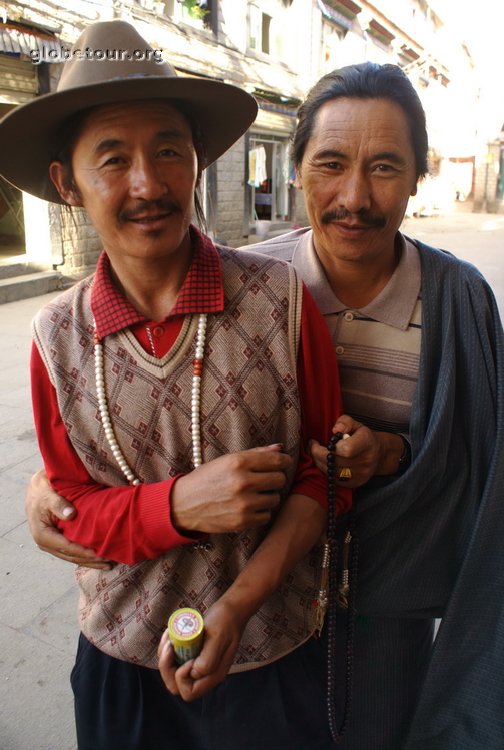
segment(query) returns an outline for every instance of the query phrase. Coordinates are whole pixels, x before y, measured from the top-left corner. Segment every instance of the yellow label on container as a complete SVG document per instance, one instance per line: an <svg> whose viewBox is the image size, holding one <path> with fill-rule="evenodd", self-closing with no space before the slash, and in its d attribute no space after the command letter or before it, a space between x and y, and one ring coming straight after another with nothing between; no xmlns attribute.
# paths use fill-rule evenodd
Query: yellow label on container
<svg viewBox="0 0 504 750"><path fill-rule="evenodd" d="M196 657L201 649L203 634L204 623L201 615L197 610L190 608L182 608L172 613L168 622L168 634L174 650L177 662L181 664Z"/></svg>

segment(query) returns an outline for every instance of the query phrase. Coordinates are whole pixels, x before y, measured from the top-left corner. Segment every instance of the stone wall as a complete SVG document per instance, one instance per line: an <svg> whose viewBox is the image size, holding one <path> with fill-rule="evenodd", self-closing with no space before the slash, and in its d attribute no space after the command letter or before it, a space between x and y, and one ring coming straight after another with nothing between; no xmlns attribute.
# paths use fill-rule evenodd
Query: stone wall
<svg viewBox="0 0 504 750"><path fill-rule="evenodd" d="M98 256L101 250L100 240L83 209L55 206L51 220L51 237L53 245L53 251L55 258L59 253L60 259L58 270L69 280L77 280L83 278L94 270Z"/></svg>
<svg viewBox="0 0 504 750"><path fill-rule="evenodd" d="M215 238L219 241L234 246L244 245L244 238L248 231L248 222L245 218L244 212L245 200L245 139L243 138L217 161L217 192L218 200L217 204Z"/></svg>

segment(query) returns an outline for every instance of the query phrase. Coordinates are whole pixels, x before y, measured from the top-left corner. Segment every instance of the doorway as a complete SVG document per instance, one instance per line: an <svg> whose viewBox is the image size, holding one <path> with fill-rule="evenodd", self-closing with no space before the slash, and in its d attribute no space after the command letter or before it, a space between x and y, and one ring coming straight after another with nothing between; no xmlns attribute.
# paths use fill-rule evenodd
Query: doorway
<svg viewBox="0 0 504 750"><path fill-rule="evenodd" d="M258 220L263 220L273 222L282 222L290 220L288 143L287 139L270 135L250 135L249 162L249 173L248 184L251 195L249 220L251 224Z"/></svg>
<svg viewBox="0 0 504 750"><path fill-rule="evenodd" d="M25 240L23 206L22 193L0 177L0 260L25 254Z"/></svg>

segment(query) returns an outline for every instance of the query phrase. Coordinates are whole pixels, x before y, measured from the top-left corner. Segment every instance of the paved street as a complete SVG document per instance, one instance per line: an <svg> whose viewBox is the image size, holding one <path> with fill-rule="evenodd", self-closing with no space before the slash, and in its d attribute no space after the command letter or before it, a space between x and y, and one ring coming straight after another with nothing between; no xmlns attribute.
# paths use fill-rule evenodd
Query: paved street
<svg viewBox="0 0 504 750"><path fill-rule="evenodd" d="M29 477L40 464L30 410L28 361L30 345L30 321L37 310L51 295L0 305L0 339L2 343L2 355L0 361L0 402L2 430L0 438L0 594L2 605L0 616L0 749L5 750L71 750L75 747L71 698L68 686L68 677L77 636L72 566L63 564L36 549L28 533L23 511L24 487Z"/></svg>
<svg viewBox="0 0 504 750"><path fill-rule="evenodd" d="M0 305L0 338L2 345L0 364L0 404L2 419L0 443L0 592L2 603L0 620L0 750L72 750L76 747L73 727L72 704L68 682L77 635L76 616L76 600L72 567L40 552L30 539L23 513L24 488L28 478L40 464L31 418L28 378L28 361L30 342L29 322L38 308L54 295ZM504 314L504 265L500 257L504 252L504 216L468 213L462 205L459 211L447 217L408 219L404 225L405 232L428 243L443 247L472 262L481 269L494 287Z"/></svg>
<svg viewBox="0 0 504 750"><path fill-rule="evenodd" d="M458 205L457 210L445 217L419 218L406 219L402 228L405 233L424 242L450 251L478 267L493 287L502 316L504 317L504 215L488 214L476 214L469 211L469 207L462 203Z"/></svg>

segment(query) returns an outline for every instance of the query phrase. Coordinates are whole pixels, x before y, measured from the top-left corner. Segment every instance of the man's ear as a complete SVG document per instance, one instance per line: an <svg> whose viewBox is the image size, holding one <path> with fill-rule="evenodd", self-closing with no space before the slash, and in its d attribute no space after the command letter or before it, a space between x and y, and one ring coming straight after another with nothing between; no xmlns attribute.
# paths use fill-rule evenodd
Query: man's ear
<svg viewBox="0 0 504 750"><path fill-rule="evenodd" d="M419 184L424 182L426 178L425 176L421 176L417 178L417 179L409 196L413 196L417 195Z"/></svg>
<svg viewBox="0 0 504 750"><path fill-rule="evenodd" d="M49 167L49 175L56 189L61 197L69 206L82 207L83 203L77 188L74 183L69 174L69 169L59 161L52 161Z"/></svg>
<svg viewBox="0 0 504 750"><path fill-rule="evenodd" d="M294 184L297 189L302 190L303 188L301 175L301 171L300 167L296 166L295 169L295 177Z"/></svg>

